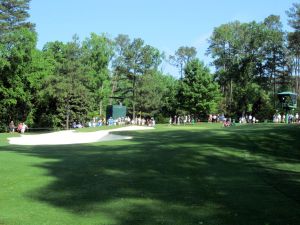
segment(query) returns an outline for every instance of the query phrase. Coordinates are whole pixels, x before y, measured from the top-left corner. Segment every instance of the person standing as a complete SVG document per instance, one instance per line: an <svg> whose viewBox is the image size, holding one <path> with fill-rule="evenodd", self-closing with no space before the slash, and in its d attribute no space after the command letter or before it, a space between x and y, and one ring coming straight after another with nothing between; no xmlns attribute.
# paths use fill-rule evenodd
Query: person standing
<svg viewBox="0 0 300 225"><path fill-rule="evenodd" d="M170 115L169 122L169 126L173 125L172 124L172 117Z"/></svg>
<svg viewBox="0 0 300 225"><path fill-rule="evenodd" d="M13 121L11 121L9 125L9 129L10 133L13 133L15 130L15 126Z"/></svg>
<svg viewBox="0 0 300 225"><path fill-rule="evenodd" d="M174 123L172 124L176 125L177 123L177 116L175 114L174 119Z"/></svg>
<svg viewBox="0 0 300 225"><path fill-rule="evenodd" d="M277 117L277 122L280 123L281 123L281 114L278 114Z"/></svg>
<svg viewBox="0 0 300 225"><path fill-rule="evenodd" d="M21 133L24 134L26 129L28 129L28 126L24 123L22 124Z"/></svg>
<svg viewBox="0 0 300 225"><path fill-rule="evenodd" d="M248 123L252 123L252 115L250 114L248 118Z"/></svg>
<svg viewBox="0 0 300 225"><path fill-rule="evenodd" d="M23 124L20 122L17 127L17 132L19 132L20 134Z"/></svg>

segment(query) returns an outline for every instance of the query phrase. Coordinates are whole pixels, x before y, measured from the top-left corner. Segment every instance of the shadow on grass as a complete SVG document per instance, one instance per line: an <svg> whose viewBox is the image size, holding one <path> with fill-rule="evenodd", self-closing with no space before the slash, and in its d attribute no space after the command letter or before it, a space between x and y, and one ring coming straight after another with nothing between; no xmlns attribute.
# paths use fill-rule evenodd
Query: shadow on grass
<svg viewBox="0 0 300 225"><path fill-rule="evenodd" d="M107 142L83 145L59 146L37 146L33 147L13 146L0 147L3 149L55 160L42 165L34 165L47 170L50 176L56 179L52 184L39 190L33 190L28 196L37 200L70 210L77 214L91 212L107 212L119 225L145 224L300 224L300 200L299 170L294 172L292 166L300 163L298 138L300 134L300 127L276 127L249 126L225 129L205 130L194 129L188 130L159 130L143 132L127 132L122 134L134 136L133 140L129 141ZM282 164L288 164L287 167L277 168Z"/></svg>

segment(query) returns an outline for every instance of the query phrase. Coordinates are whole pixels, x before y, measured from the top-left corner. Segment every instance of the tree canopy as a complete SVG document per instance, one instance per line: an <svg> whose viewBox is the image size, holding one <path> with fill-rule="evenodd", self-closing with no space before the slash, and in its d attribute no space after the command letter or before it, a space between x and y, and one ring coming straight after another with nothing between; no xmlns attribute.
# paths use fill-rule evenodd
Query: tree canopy
<svg viewBox="0 0 300 225"><path fill-rule="evenodd" d="M184 72L184 77L179 88L178 97L180 105L179 107L181 108L189 114L195 115L196 117L208 115L210 113L218 113L218 106L221 99L221 95L217 83L213 82L213 78L208 68L203 65L204 64L197 59L195 59L187 63Z"/></svg>
<svg viewBox="0 0 300 225"><path fill-rule="evenodd" d="M5 130L11 120L18 122L26 121L31 127L69 128L70 124L74 122L86 123L95 117L105 118L107 105L122 103L127 106L129 116L133 118L139 116L160 118L159 122L171 116L183 114L206 118L208 114L215 113L236 117L250 113L261 119L270 119L277 108L276 93L282 91L293 91L299 94L300 88L300 24L300 5L296 3L286 12L289 18L288 22L294 31L284 32L280 16L270 15L262 21L243 23L236 21L223 24L215 28L209 39L209 47L206 53L212 57L213 73L197 56L197 49L192 46L179 46L174 54L165 59L165 53L150 45L140 38L131 39L128 35L120 34L114 38L106 34L91 33L89 37L82 40L76 35L67 43L56 40L46 43L41 50L36 47L37 35L34 29L35 25L29 21L29 0L0 0L0 131ZM160 67L164 59L177 68L180 74L180 80L171 74L165 74Z"/></svg>

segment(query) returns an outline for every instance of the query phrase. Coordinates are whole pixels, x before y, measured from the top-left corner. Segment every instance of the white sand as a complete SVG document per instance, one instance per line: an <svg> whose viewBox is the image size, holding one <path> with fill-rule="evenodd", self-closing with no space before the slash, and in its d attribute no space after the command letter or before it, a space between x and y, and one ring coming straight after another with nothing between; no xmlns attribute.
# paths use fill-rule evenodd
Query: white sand
<svg viewBox="0 0 300 225"><path fill-rule="evenodd" d="M153 129L153 127L130 126L115 129L98 131L94 132L85 132L87 133L80 132L76 132L73 130L55 132L51 133L31 135L22 135L19 137L8 138L10 144L19 145L62 145L73 144L90 143L103 141L118 140L126 139L130 139L133 137L119 135L111 134L111 132L118 131L131 131L140 130Z"/></svg>

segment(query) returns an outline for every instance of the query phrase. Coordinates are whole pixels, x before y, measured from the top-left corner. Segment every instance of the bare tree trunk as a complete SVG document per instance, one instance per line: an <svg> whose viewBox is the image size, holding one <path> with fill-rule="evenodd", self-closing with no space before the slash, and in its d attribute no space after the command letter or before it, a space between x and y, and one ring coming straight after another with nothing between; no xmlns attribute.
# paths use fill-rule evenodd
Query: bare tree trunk
<svg viewBox="0 0 300 225"><path fill-rule="evenodd" d="M101 117L103 109L102 110L103 105L102 107L103 102L102 97L99 103L99 114ZM103 91L104 86L103 88L103 84L102 82L101 91L101 95Z"/></svg>
<svg viewBox="0 0 300 225"><path fill-rule="evenodd" d="M232 109L232 102L233 98L232 100L233 96L232 98L233 88L233 82L231 77L230 80L230 93L229 98L230 112Z"/></svg>
<svg viewBox="0 0 300 225"><path fill-rule="evenodd" d="M298 75L298 67L297 69L298 65L298 58L296 55L294 63L294 70L295 84L294 89L295 87L295 93L297 91L298 83L297 79Z"/></svg>
<svg viewBox="0 0 300 225"><path fill-rule="evenodd" d="M273 76L273 90L274 104L274 108L276 108L276 78L274 73Z"/></svg>
<svg viewBox="0 0 300 225"><path fill-rule="evenodd" d="M101 117L102 113L102 100L100 100L99 107L99 114Z"/></svg>
<svg viewBox="0 0 300 225"><path fill-rule="evenodd" d="M182 81L183 77L183 63L180 63L180 78Z"/></svg>
<svg viewBox="0 0 300 225"><path fill-rule="evenodd" d="M136 77L134 74L133 81L133 99L132 103L133 117L133 121L136 117L135 107L136 105L135 106L136 100L136 89L135 91L136 85Z"/></svg>
<svg viewBox="0 0 300 225"><path fill-rule="evenodd" d="M296 85L295 90L296 88L295 92L299 94L300 92L300 86L299 82L300 76L300 57L298 56L296 56L296 66L295 71Z"/></svg>
<svg viewBox="0 0 300 225"><path fill-rule="evenodd" d="M272 70L271 73L271 83L273 78L273 92L274 104L274 108L276 108L276 93L277 95L276 90L276 81L275 66L275 58L273 53L273 62L271 70Z"/></svg>
<svg viewBox="0 0 300 225"><path fill-rule="evenodd" d="M113 82L112 86L111 97L115 97L114 96L114 94L117 88L117 76L116 74L113 78L112 84ZM113 101L113 99L111 98L110 97L109 104L112 105Z"/></svg>
<svg viewBox="0 0 300 225"><path fill-rule="evenodd" d="M67 112L66 125L66 129L69 130L69 112Z"/></svg>
<svg viewBox="0 0 300 225"><path fill-rule="evenodd" d="M66 112L66 129L69 130L69 126L70 116L70 110L69 99L67 99Z"/></svg>

